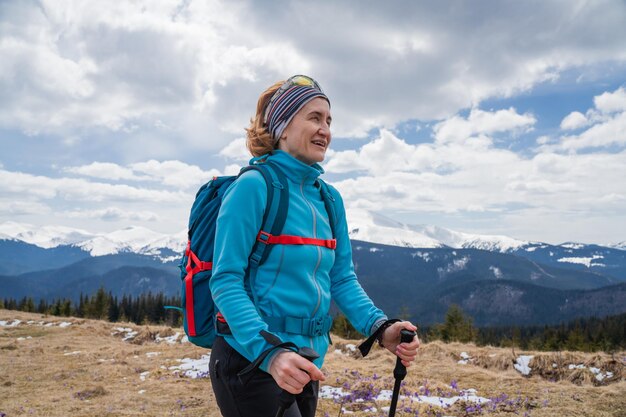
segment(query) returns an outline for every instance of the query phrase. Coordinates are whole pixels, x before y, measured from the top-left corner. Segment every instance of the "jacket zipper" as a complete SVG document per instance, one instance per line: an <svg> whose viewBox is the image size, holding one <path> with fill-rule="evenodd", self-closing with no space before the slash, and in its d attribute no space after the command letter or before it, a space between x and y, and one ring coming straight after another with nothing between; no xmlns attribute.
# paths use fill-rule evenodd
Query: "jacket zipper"
<svg viewBox="0 0 626 417"><path fill-rule="evenodd" d="M320 306L321 302L321 289L317 281L317 271L321 262L321 249L318 245L317 249L318 255L318 259L315 267L313 273L313 281L317 290L318 298L317 303L313 311L311 316L314 317L318 310ZM303 199L309 207L311 211L313 223L313 237L317 239L316 228L316 220L315 210L312 204L306 197L303 190L306 177L302 181L300 185L300 191Z"/></svg>

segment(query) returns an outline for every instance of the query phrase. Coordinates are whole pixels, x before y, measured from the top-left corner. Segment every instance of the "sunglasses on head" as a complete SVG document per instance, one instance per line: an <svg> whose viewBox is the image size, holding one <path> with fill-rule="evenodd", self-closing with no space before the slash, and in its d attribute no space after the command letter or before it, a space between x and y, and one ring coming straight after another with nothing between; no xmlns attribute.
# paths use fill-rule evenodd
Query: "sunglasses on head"
<svg viewBox="0 0 626 417"><path fill-rule="evenodd" d="M267 123L268 112L276 100L286 91L291 88L295 86L299 86L310 87L323 92L321 88L317 82L313 78L303 75L294 75L285 81L281 86L272 96L267 105L265 109L264 119L264 123Z"/></svg>

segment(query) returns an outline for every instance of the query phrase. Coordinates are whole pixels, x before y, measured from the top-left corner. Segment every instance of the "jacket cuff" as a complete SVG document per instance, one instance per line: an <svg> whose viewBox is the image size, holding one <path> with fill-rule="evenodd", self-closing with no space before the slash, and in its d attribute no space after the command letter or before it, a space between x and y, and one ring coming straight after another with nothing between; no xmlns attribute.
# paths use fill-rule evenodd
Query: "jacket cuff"
<svg viewBox="0 0 626 417"><path fill-rule="evenodd" d="M376 322L372 327L373 332L365 341L358 346L358 348L364 358L368 353L369 353L373 344L378 338L381 333L390 325L396 322L402 321L399 319L389 319L384 321L382 320Z"/></svg>

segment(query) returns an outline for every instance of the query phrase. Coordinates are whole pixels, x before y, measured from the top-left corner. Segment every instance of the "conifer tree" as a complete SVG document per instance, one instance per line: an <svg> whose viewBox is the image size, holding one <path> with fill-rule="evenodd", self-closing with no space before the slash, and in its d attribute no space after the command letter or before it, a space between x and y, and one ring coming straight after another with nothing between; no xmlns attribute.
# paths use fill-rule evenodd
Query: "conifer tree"
<svg viewBox="0 0 626 417"><path fill-rule="evenodd" d="M466 317L461 308L455 304L451 304L446 314L445 321L440 330L442 340L446 342L457 341L466 343L474 340L476 335L476 330L472 324L472 320L470 317Z"/></svg>

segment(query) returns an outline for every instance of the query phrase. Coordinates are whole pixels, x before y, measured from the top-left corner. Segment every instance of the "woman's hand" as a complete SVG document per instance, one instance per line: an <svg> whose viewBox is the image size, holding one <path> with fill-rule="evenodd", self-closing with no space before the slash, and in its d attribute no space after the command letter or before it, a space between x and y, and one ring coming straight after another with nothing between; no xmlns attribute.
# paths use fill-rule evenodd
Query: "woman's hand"
<svg viewBox="0 0 626 417"><path fill-rule="evenodd" d="M381 339L383 346L400 358L402 363L405 367L409 367L416 358L418 349L420 345L419 339L417 335L410 343L400 343L400 333L403 328L412 331L417 331L417 327L407 321L403 321L394 323L385 329Z"/></svg>
<svg viewBox="0 0 626 417"><path fill-rule="evenodd" d="M269 372L280 387L288 392L292 394L298 394L302 392L305 385L312 380L317 381L324 381L326 376L311 362L303 357L292 351L284 351L277 354L273 359L270 365Z"/></svg>

